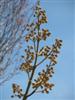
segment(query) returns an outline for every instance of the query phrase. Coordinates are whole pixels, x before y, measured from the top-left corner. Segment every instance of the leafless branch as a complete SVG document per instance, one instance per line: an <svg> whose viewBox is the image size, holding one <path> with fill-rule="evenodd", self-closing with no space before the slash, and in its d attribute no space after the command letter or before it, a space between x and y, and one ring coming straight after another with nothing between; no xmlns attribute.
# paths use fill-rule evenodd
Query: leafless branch
<svg viewBox="0 0 75 100"><path fill-rule="evenodd" d="M12 56L14 55L14 60L16 56L16 55L12 54L15 52L15 46L21 42L21 40L25 34L26 25L28 24L33 13L34 9L33 9L34 7L33 2L31 5L30 2L32 0L0 0L0 81L2 83L6 81L7 80L9 79L7 78L1 78L2 77L6 77L5 74L7 70L9 70L12 65L13 61ZM10 73L12 72L8 72L7 76L10 76ZM15 66L13 69L14 71Z"/></svg>

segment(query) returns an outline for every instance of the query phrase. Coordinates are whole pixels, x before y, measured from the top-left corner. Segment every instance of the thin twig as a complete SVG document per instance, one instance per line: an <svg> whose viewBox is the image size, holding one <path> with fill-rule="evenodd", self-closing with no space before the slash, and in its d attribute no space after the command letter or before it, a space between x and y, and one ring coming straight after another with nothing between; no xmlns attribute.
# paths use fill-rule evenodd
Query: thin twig
<svg viewBox="0 0 75 100"><path fill-rule="evenodd" d="M51 55L52 51L45 57L45 58L36 65L36 67L40 65L42 63Z"/></svg>

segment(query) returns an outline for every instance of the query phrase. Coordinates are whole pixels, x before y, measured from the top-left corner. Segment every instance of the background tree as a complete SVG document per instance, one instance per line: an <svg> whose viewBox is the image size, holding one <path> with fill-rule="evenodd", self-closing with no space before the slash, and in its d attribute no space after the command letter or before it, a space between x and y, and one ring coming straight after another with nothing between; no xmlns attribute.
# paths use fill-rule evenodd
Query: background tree
<svg viewBox="0 0 75 100"><path fill-rule="evenodd" d="M55 85L49 81L54 73L54 67L57 63L57 57L59 53L59 49L60 49L62 44L62 40L58 39L56 39L54 44L51 47L49 44L45 46L45 45L41 44L46 41L47 41L48 37L52 35L51 34L48 29L44 28L43 29L43 24L47 23L47 19L45 10L42 10L41 6L40 8L40 1L38 1L35 11L34 15L34 19L33 19L31 24L28 24L26 29L27 29L28 32L26 36L25 35L25 40L28 44L27 48L25 50L25 55L21 57L25 60L24 61L21 65L20 68L20 70L27 73L28 77L28 82L27 87L25 91L25 94L23 91L20 85L18 85L15 83L12 84L13 93L12 97L16 96L20 98L22 97L22 100L27 100L27 98L28 98L35 93L49 93L49 90L52 90L52 87ZM38 71L38 75L36 77L36 75ZM38 70L40 67L40 71ZM41 67L42 65L42 69Z"/></svg>
<svg viewBox="0 0 75 100"><path fill-rule="evenodd" d="M18 63L20 59L20 57L21 56L16 53L19 52L21 46L20 43L21 45L21 40L23 37L25 33L24 34L26 27L27 23L29 23L30 19L30 18L32 15L34 10L34 6L32 2L31 4L31 0L0 0L0 85L9 79L14 75L15 75L15 74L18 69L18 67L16 67L20 65L17 65L16 64L16 58L19 58L17 61ZM19 49L16 49L16 45L17 47ZM12 66L13 64L13 68Z"/></svg>

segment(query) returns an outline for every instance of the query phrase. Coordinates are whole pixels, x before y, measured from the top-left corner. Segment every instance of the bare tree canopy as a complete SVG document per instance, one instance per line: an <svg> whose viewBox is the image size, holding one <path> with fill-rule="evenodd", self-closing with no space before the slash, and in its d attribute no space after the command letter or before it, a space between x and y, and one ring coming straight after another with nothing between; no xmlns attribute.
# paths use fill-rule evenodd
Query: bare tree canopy
<svg viewBox="0 0 75 100"><path fill-rule="evenodd" d="M20 57L19 58L16 64L16 57L16 56L20 56L19 55L16 54L19 52L19 49L15 50L15 46L16 48L17 46L16 44L18 43L20 47L20 42L25 33L25 29L27 24L29 21L32 14L34 10L34 8L33 10L34 6L33 3L29 3L32 1L30 0L0 0L0 85L6 81L14 75L18 67L17 68L18 64L18 63L20 59ZM12 65L13 63L13 67ZM16 65L16 68L15 66Z"/></svg>

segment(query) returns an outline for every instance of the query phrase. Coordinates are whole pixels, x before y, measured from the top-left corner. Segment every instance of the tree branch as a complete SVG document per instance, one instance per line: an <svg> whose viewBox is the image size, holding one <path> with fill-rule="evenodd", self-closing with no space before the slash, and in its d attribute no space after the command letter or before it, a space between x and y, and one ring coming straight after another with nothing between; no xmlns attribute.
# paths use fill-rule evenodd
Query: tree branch
<svg viewBox="0 0 75 100"><path fill-rule="evenodd" d="M25 34L26 25L29 23L34 11L34 7L32 7L36 5L30 4L30 2L27 2L30 0L17 0L19 1L13 0L0 0L0 16L1 14L0 19L0 69L4 69L4 71L2 72L6 73L6 70L10 70L6 68L10 68L12 66L7 65L7 62L11 62L11 65L13 61L12 56L14 55L13 53L16 48L14 50L14 46L15 47L17 43L19 43L24 36ZM4 81L6 77L6 75L3 79L2 77L6 74L1 74L0 72L0 80L1 78L0 82ZM22 23L17 23L17 19L21 19L23 20ZM10 76L11 71L10 73L9 71L7 76ZM14 57L15 60L16 56L16 54ZM17 66L14 66L14 70L16 67ZM21 35L18 34L21 33ZM7 59L11 58L10 59L10 60ZM6 59L8 60L5 60Z"/></svg>
<svg viewBox="0 0 75 100"><path fill-rule="evenodd" d="M28 95L26 96L29 97L35 93L38 88L36 88Z"/></svg>
<svg viewBox="0 0 75 100"><path fill-rule="evenodd" d="M35 55L35 59L33 68L30 79L29 80L29 81L26 91L24 95L23 100L26 100L27 99L27 95L30 88L31 84L35 71L36 67L37 59L38 56L37 56L39 45L39 41L37 39L37 47L35 53L36 51ZM37 28L38 31L38 33L39 35L40 25L38 25L38 30ZM39 15L38 17L38 22L39 20ZM35 91L34 90L34 92L35 92Z"/></svg>
<svg viewBox="0 0 75 100"><path fill-rule="evenodd" d="M51 54L52 53L52 49L51 52L41 61L36 65L36 67L43 63Z"/></svg>

